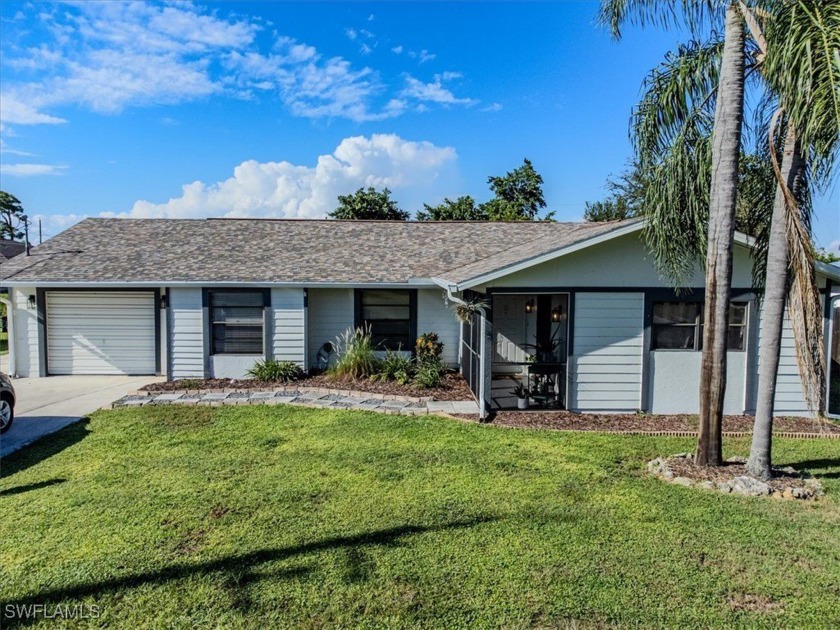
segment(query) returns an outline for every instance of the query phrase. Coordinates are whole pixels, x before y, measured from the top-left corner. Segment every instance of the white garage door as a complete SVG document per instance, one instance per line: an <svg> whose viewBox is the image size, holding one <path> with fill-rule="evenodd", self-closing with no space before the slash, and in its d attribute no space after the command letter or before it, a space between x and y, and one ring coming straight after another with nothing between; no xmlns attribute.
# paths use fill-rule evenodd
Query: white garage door
<svg viewBox="0 0 840 630"><path fill-rule="evenodd" d="M155 335L155 300L153 292L80 291L70 292L51 291L46 294L48 373L57 375L80 374L120 374L137 375L154 374L156 370Z"/></svg>

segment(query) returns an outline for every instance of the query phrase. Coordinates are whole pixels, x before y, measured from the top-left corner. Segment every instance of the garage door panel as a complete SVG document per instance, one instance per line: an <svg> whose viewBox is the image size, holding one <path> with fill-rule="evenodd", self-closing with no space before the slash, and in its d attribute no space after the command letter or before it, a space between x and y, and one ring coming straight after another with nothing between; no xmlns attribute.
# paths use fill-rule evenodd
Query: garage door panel
<svg viewBox="0 0 840 630"><path fill-rule="evenodd" d="M155 326L156 318L156 304L153 292L51 292L46 293L48 362L50 374L153 374L156 370Z"/></svg>

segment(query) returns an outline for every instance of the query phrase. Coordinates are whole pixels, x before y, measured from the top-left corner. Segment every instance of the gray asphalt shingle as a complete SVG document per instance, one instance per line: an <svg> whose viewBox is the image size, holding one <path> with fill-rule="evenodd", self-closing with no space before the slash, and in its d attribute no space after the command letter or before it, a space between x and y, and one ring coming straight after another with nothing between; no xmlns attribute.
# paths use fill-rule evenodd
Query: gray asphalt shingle
<svg viewBox="0 0 840 630"><path fill-rule="evenodd" d="M235 219L177 220L173 219L86 219L32 250L32 256L19 256L0 267L0 278L17 282L58 283L180 282L404 283L437 276L458 282L615 229L627 222L595 223L509 222L403 222L367 221Z"/></svg>

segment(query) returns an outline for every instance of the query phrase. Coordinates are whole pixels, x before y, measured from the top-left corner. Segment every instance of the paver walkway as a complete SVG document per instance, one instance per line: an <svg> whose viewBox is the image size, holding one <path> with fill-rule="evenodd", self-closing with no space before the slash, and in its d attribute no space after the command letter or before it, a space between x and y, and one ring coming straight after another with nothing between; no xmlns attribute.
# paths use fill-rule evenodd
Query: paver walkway
<svg viewBox="0 0 840 630"><path fill-rule="evenodd" d="M214 391L198 390L187 390L163 393L139 391L115 401L113 407L180 404L193 405L214 405L288 404L337 409L353 409L405 415L424 415L432 413L478 414L478 407L476 401L439 401L390 395L375 394L345 390L328 390L316 388L298 388L288 387L269 391L247 390Z"/></svg>

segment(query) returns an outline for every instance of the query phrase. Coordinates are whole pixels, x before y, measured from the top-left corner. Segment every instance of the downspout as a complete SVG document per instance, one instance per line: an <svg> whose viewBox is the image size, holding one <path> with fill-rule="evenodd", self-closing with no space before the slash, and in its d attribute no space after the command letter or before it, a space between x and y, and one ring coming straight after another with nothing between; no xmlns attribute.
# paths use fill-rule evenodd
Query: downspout
<svg viewBox="0 0 840 630"><path fill-rule="evenodd" d="M9 352L9 376L16 377L16 358L15 345L14 322L14 311L12 303L7 297L0 297L0 302L6 306L7 312L8 354Z"/></svg>
<svg viewBox="0 0 840 630"><path fill-rule="evenodd" d="M464 306L470 306L479 310L482 316L481 323L480 337L481 341L479 369L479 419L483 422L487 416L486 391L485 381L486 373L484 351L485 351L486 319L486 309L480 304L474 304L470 305L462 299L454 295L453 290L456 285L447 285L446 290L447 298L457 304ZM461 327L461 344L463 344L463 324ZM461 351L459 346L459 356Z"/></svg>

